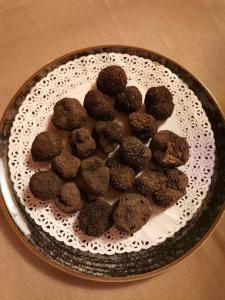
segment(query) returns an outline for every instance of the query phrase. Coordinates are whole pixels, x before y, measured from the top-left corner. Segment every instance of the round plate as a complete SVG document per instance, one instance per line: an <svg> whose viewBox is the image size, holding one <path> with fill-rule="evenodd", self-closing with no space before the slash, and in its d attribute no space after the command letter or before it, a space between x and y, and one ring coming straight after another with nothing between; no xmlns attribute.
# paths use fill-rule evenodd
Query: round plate
<svg viewBox="0 0 225 300"><path fill-rule="evenodd" d="M1 205L6 216L16 233L24 242L27 246L41 258L55 267L73 275L98 281L123 281L136 280L151 276L163 271L177 263L186 257L198 247L206 238L213 229L220 218L224 210L225 194L225 174L224 170L225 152L225 123L221 112L212 96L202 84L192 75L181 66L167 58L147 50L132 47L120 46L102 46L76 51L66 55L52 62L40 70L27 81L19 90L10 103L2 119L0 129L0 181L2 196ZM202 206L190 221L172 237L167 239L162 243L156 246L136 252L110 255L95 254L70 247L52 237L41 229L31 218L20 203L14 190L9 174L7 153L11 127L20 106L33 86L49 72L62 64L74 59L91 54L101 53L103 52L111 53L109 52L125 53L141 57L148 58L165 66L180 77L194 92L201 102L204 109L211 124L214 135L216 146L216 159L214 172L209 190Z"/></svg>

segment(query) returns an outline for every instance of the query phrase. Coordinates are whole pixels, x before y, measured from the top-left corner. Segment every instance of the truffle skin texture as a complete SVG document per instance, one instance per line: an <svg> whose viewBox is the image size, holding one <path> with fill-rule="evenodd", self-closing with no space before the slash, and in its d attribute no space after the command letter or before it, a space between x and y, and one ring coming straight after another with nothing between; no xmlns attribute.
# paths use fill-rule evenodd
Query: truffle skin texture
<svg viewBox="0 0 225 300"><path fill-rule="evenodd" d="M134 112L129 115L129 122L131 130L134 135L140 139L145 142L147 141L155 135L157 131L158 127L157 121L156 121L154 117L146 113L142 112Z"/></svg>
<svg viewBox="0 0 225 300"><path fill-rule="evenodd" d="M29 186L31 193L37 198L44 200L52 199L56 197L59 193L61 186L62 183L59 177L51 171L39 171L32 175L30 179Z"/></svg>
<svg viewBox="0 0 225 300"><path fill-rule="evenodd" d="M115 98L115 107L120 111L129 113L137 111L141 108L142 104L142 96L140 92L137 87L133 86L128 86L122 93L118 94Z"/></svg>
<svg viewBox="0 0 225 300"><path fill-rule="evenodd" d="M168 130L162 130L164 131L159 131L153 138L150 143L150 146L149 146L152 151L152 156L154 161L161 166L170 168L171 167L177 167L182 165L186 163L189 157L189 146L185 138L179 136L172 132Z"/></svg>
<svg viewBox="0 0 225 300"><path fill-rule="evenodd" d="M64 145L63 141L60 136L53 132L46 131L38 134L35 138L32 144L31 151L32 157L34 161L42 161L50 159L59 154L63 151L64 147Z"/></svg>
<svg viewBox="0 0 225 300"><path fill-rule="evenodd" d="M155 193L153 197L153 201L159 206L166 208L170 207L176 203L181 197L185 195L185 193L175 189L167 188L162 187L161 189L156 192Z"/></svg>
<svg viewBox="0 0 225 300"><path fill-rule="evenodd" d="M110 183L113 187L119 191L124 192L128 192L132 187L134 183L135 179L135 174L134 170L118 160L118 159L114 157L110 157L112 158L107 159L106 164L109 168L110 172Z"/></svg>
<svg viewBox="0 0 225 300"><path fill-rule="evenodd" d="M97 84L97 88L103 93L110 96L114 96L121 92L125 89L127 82L127 77L125 72L120 66L112 65L114 66L109 66L101 70L98 76L96 84Z"/></svg>
<svg viewBox="0 0 225 300"><path fill-rule="evenodd" d="M96 149L96 143L94 139L92 137L89 130L84 128L74 130L71 134L69 138L72 150L73 153L80 158L85 158L89 157L94 154L94 153Z"/></svg>
<svg viewBox="0 0 225 300"><path fill-rule="evenodd" d="M97 120L107 121L108 120L113 120L115 117L115 111L111 102L111 99L106 95L102 94L99 90L95 89L91 89L86 95L84 99L84 107L85 107L87 111L89 116Z"/></svg>
<svg viewBox="0 0 225 300"><path fill-rule="evenodd" d="M80 166L80 161L81 160L74 156L69 153L61 153L61 154L53 158L52 162L51 163L52 168L58 176L59 175L61 178L66 179L71 179L75 177L76 177L77 174Z"/></svg>
<svg viewBox="0 0 225 300"><path fill-rule="evenodd" d="M77 99L71 98L63 98L55 104L54 108L54 112L52 117L52 121L55 126L60 129L69 130L73 130L73 129L81 127L83 125L87 118L87 113L85 109Z"/></svg>
<svg viewBox="0 0 225 300"><path fill-rule="evenodd" d="M85 203L78 217L79 225L80 229L86 234L92 236L96 236L96 237L100 236L104 233L111 227L113 223L112 218L112 213L113 207L111 206L105 201L101 199L97 199L93 201Z"/></svg>
<svg viewBox="0 0 225 300"><path fill-rule="evenodd" d="M143 144L141 140L133 136L126 136L122 141L121 145L119 149L119 153L122 158L126 164L138 170L143 170L151 158L151 153L150 149Z"/></svg>
<svg viewBox="0 0 225 300"><path fill-rule="evenodd" d="M55 199L55 205L62 211L67 214L75 213L81 209L83 205L83 201L82 201L80 192L75 183L71 182L67 182L62 186L60 190L59 197Z"/></svg>
<svg viewBox="0 0 225 300"><path fill-rule="evenodd" d="M169 117L170 117L173 111L174 107L173 99L172 95L168 89L164 86L161 86L157 87L153 87L149 89L148 90L145 97L145 106L146 112L152 115L158 120L165 120Z"/></svg>
<svg viewBox="0 0 225 300"><path fill-rule="evenodd" d="M97 142L97 146L99 147L101 151L107 154L113 151L114 151L117 146L121 141L123 137L123 127L118 123L114 121L97 121L95 125L93 131L93 136Z"/></svg>
<svg viewBox="0 0 225 300"><path fill-rule="evenodd" d="M82 161L81 166L81 176L89 192L94 194L101 195L107 192L108 188L110 175L109 172L109 168L105 165L104 161L97 157L92 157Z"/></svg>
<svg viewBox="0 0 225 300"><path fill-rule="evenodd" d="M128 234L131 234L139 230L142 226L146 224L150 216L152 211L150 201L142 195L135 193L124 193L118 200L118 205L117 203L113 214L113 218L117 229Z"/></svg>

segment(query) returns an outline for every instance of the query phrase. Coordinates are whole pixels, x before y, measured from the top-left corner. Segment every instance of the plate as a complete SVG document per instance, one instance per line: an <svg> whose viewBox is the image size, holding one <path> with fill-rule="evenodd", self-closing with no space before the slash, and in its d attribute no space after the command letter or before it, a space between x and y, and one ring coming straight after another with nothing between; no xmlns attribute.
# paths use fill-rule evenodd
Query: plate
<svg viewBox="0 0 225 300"><path fill-rule="evenodd" d="M180 261L200 245L215 226L224 209L225 184L220 184L224 177L224 169L223 164L225 160L224 145L225 127L223 117L212 96L203 85L186 70L174 62L160 55L147 50L131 47L115 46L98 47L81 50L71 53L60 58L44 67L28 80L20 89L11 102L3 117L1 124L0 157L2 202L3 210L16 232L29 247L42 258L54 266L74 275L95 280L108 281L120 281L135 280L147 277L160 272ZM92 249L81 250L57 238L48 230L43 230L42 224L33 219L21 203L18 188L14 189L13 173L11 167L12 160L10 155L15 124L33 87L41 86L40 82L49 77L50 72L61 66L60 70L63 72L63 66L75 60L85 61L87 57L92 59L103 53L123 55L129 59L131 56L143 61L150 60L159 65L167 68L181 79L198 98L212 128L216 147L214 166L210 185L200 207L194 213L191 219L171 235L158 244L154 244L149 248L123 252L110 255L101 252L93 253ZM17 130L21 132L18 125ZM36 105L34 101L34 111Z"/></svg>

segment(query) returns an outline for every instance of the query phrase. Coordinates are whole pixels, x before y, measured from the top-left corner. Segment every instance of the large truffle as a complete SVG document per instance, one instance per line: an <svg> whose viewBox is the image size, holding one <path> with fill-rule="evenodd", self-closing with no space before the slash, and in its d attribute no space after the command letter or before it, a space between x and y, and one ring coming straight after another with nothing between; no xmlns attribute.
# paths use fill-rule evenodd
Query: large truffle
<svg viewBox="0 0 225 300"><path fill-rule="evenodd" d="M118 199L118 203L116 203L116 207L113 214L113 218L116 226L119 230L126 233L131 234L139 230L142 226L146 224L150 216L152 211L150 201L142 195L135 193L125 193Z"/></svg>
<svg viewBox="0 0 225 300"><path fill-rule="evenodd" d="M80 228L85 234L98 237L104 233L111 227L113 223L112 218L112 212L113 208L105 201L101 199L97 199L93 201L85 203L78 217L79 225Z"/></svg>
<svg viewBox="0 0 225 300"><path fill-rule="evenodd" d="M160 165L164 167L175 167L180 166L186 163L189 157L189 146L185 138L181 137L174 133L168 130L162 130L164 131L159 131L153 138L151 141L150 146L151 151L152 149L152 156L154 161Z"/></svg>
<svg viewBox="0 0 225 300"><path fill-rule="evenodd" d="M137 111L141 108L142 102L142 96L140 92L137 87L133 86L128 86L123 92L119 94L115 97L115 107L120 111L129 113Z"/></svg>
<svg viewBox="0 0 225 300"><path fill-rule="evenodd" d="M143 144L141 140L133 136L126 136L122 141L121 145L119 149L119 153L126 164L138 170L144 169L148 162L151 158L151 153L150 149Z"/></svg>
<svg viewBox="0 0 225 300"><path fill-rule="evenodd" d="M63 141L60 136L53 132L46 131L38 134L35 138L32 144L31 151L32 157L34 161L42 161L50 159L59 154L63 151L64 145Z"/></svg>
<svg viewBox="0 0 225 300"><path fill-rule="evenodd" d="M89 130L84 128L79 128L81 129L77 129L72 132L69 139L70 141L71 147L74 155L78 156L80 158L86 158L91 156L95 152L96 148L96 143L94 139L92 137Z"/></svg>
<svg viewBox="0 0 225 300"><path fill-rule="evenodd" d="M125 72L120 66L112 65L114 66L109 66L101 70L98 76L97 81L97 87L101 92L110 96L114 96L121 92L125 89L127 82L127 77Z"/></svg>
<svg viewBox="0 0 225 300"><path fill-rule="evenodd" d="M94 137L96 141L98 146L102 152L107 153L107 154L113 151L114 151L117 146L121 141L123 136L123 127L118 123L114 121L97 121L95 125L93 131L93 137Z"/></svg>
<svg viewBox="0 0 225 300"><path fill-rule="evenodd" d="M170 117L173 111L174 107L173 99L172 95L168 89L164 86L161 86L157 87L153 87L149 89L148 90L145 97L145 106L146 112L152 115L158 120L165 120L169 117Z"/></svg>
<svg viewBox="0 0 225 300"><path fill-rule="evenodd" d="M32 175L30 179L29 186L31 193L37 198L44 200L52 199L56 197L59 193L61 186L62 183L59 177L51 171L39 171Z"/></svg>
<svg viewBox="0 0 225 300"><path fill-rule="evenodd" d="M134 112L129 115L129 125L130 123L131 132L137 137L143 141L146 142L156 134L158 128L158 124L154 117L144 112Z"/></svg>
<svg viewBox="0 0 225 300"><path fill-rule="evenodd" d="M99 90L95 89L91 89L86 95L84 99L84 107L85 107L87 111L89 116L97 120L107 121L108 120L113 120L115 117L115 111L111 102L111 99L106 95L102 94Z"/></svg>
<svg viewBox="0 0 225 300"><path fill-rule="evenodd" d="M54 112L52 117L52 121L55 126L60 129L71 130L81 127L83 125L87 118L87 113L85 109L77 99L71 98L63 98L55 104L54 108Z"/></svg>
<svg viewBox="0 0 225 300"><path fill-rule="evenodd" d="M51 165L53 169L61 178L66 179L70 179L74 178L77 174L80 166L80 159L79 159L76 157L67 152L66 153L62 153L59 155L53 158Z"/></svg>
<svg viewBox="0 0 225 300"><path fill-rule="evenodd" d="M81 166L81 175L84 182L88 191L91 193L100 195L105 193L108 189L110 175L109 174L109 168L105 165L104 161L97 157L92 157L82 161Z"/></svg>

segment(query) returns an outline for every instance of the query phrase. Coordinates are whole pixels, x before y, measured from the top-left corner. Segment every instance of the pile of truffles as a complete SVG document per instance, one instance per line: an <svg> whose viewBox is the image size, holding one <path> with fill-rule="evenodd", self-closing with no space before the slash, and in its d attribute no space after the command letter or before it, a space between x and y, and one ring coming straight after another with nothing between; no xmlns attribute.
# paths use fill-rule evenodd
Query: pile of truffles
<svg viewBox="0 0 225 300"><path fill-rule="evenodd" d="M29 187L34 196L45 201L51 200L57 208L66 214L72 214L79 211L78 219L80 228L85 234L93 236L100 236L114 225L121 231L131 235L146 224L152 212L152 201L157 205L164 208L170 207L185 195L188 182L187 176L177 168L186 163L189 157L189 146L185 138L179 136L168 130L158 131L159 124L171 116L174 108L173 96L165 86L149 87L142 105L142 95L136 86L127 86L127 77L125 71L119 66L109 66L100 71L96 83L96 88L87 92L83 107L77 99L69 98L63 98L55 104L51 123L59 130L58 134L50 131L41 132L36 137L32 145L31 152L33 160L38 162L50 160L52 169L37 172L30 178ZM121 193L115 204L111 205L101 197L109 191L109 185ZM129 126L129 133L125 134L124 126L115 120L117 116L116 110L122 112L127 119ZM67 142L61 137L60 130L69 131ZM91 117L95 122L91 130L87 129L86 125ZM70 148L66 147L65 141Z"/></svg>

